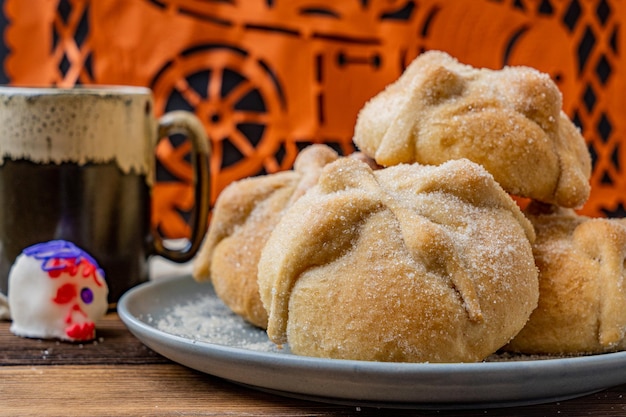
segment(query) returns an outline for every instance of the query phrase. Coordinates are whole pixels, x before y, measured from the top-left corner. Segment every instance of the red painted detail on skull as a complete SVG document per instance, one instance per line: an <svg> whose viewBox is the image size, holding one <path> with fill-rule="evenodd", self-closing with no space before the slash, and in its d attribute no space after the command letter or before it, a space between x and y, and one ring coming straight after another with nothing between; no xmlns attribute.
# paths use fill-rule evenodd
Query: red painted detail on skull
<svg viewBox="0 0 626 417"><path fill-rule="evenodd" d="M66 335L71 338L75 340L90 340L94 338L95 334L95 324L92 322L87 322L83 323L77 323L73 325L66 328Z"/></svg>
<svg viewBox="0 0 626 417"><path fill-rule="evenodd" d="M89 321L74 323L74 314L80 314L83 318L87 319L88 315L83 311L78 303L75 303L70 309L64 321L68 325L65 330L67 336L75 340L89 340L94 338L95 334L95 325L93 322Z"/></svg>
<svg viewBox="0 0 626 417"><path fill-rule="evenodd" d="M77 288L75 284L66 283L58 288L55 297L51 300L57 304L66 304L70 302L77 297L78 293Z"/></svg>
<svg viewBox="0 0 626 417"><path fill-rule="evenodd" d="M73 277L78 275L79 268L82 264L82 272L81 274L83 278L87 278L91 277L97 286L101 287L103 285L97 277L98 267L92 263L85 259L77 258L53 258L48 261L47 271L50 278L57 278L64 274L68 274Z"/></svg>
<svg viewBox="0 0 626 417"><path fill-rule="evenodd" d="M52 278L57 278L64 273L66 273L72 276L76 275L78 271L78 266L80 262L77 262L77 258L54 258L49 261L48 269L48 275Z"/></svg>
<svg viewBox="0 0 626 417"><path fill-rule="evenodd" d="M93 277L94 281L98 286L102 286L102 284L98 279L96 274L97 272L97 267L93 264L85 260L82 260L81 263L83 266L82 275L84 278Z"/></svg>

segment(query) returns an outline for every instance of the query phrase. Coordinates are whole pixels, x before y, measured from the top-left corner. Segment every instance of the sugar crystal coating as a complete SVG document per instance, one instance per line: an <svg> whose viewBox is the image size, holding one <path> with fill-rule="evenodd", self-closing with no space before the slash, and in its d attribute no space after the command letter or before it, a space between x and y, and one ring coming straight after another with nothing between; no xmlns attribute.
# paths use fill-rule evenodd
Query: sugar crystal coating
<svg viewBox="0 0 626 417"><path fill-rule="evenodd" d="M358 116L353 140L360 150L384 166L413 162L436 165L452 159L466 158L484 166L508 193L567 207L581 207L588 198L590 191L591 159L584 140L579 131L563 112L561 94L548 75L527 67L506 67L500 70L479 69L464 65L443 52L431 51L422 54L412 62L400 78L368 102Z"/></svg>
<svg viewBox="0 0 626 417"><path fill-rule="evenodd" d="M539 283L540 295L538 307L531 315L528 323L506 348L509 351L531 354L582 354L610 352L626 348L626 285L624 281L626 250L626 219L591 218L577 214L573 209L546 206L534 203L524 211L536 229L537 238L533 245L533 251L539 271Z"/></svg>
<svg viewBox="0 0 626 417"><path fill-rule="evenodd" d="M258 266L258 281L261 298L268 313L268 336L277 343L289 343L291 351L297 354L334 358L388 361L466 362L482 360L510 340L523 326L537 303L538 291L537 274L530 246L534 231L517 206L483 168L466 160L452 161L437 167L404 164L375 171L359 161L343 158L326 166L317 185L286 211L264 247Z"/></svg>

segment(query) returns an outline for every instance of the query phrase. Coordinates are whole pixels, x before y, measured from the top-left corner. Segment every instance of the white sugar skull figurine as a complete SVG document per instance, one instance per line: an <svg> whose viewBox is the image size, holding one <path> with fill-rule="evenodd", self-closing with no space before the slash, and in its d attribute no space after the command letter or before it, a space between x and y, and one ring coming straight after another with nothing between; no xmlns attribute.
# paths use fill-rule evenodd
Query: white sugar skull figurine
<svg viewBox="0 0 626 417"><path fill-rule="evenodd" d="M95 260L90 255L70 242L59 240L28 246L17 258L9 273L8 298L12 322L10 330L16 335L24 337L43 338L55 338L68 341L87 341L95 338L95 322L106 313L108 306L107 298L108 288L102 271Z"/></svg>

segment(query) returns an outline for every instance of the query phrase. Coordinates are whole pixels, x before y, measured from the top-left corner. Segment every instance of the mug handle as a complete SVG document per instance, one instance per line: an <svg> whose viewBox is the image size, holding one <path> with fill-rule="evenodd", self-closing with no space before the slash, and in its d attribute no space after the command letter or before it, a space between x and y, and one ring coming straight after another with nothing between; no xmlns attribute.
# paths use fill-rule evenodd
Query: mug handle
<svg viewBox="0 0 626 417"><path fill-rule="evenodd" d="M195 205L191 214L191 220L192 232L188 243L182 249L171 249L166 247L162 238L158 233L154 233L154 244L155 253L172 261L180 263L189 261L199 249L208 227L208 219L210 207L210 181L209 162L210 148L204 128L196 116L187 111L177 110L166 113L158 119L158 139L175 134L183 134L190 140L192 147L192 162L194 173L194 191Z"/></svg>

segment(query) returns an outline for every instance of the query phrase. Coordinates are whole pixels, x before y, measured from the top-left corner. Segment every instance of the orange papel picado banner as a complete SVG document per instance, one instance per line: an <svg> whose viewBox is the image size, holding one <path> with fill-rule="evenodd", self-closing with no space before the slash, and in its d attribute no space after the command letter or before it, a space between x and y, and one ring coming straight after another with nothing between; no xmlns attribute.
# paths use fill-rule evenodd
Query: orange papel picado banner
<svg viewBox="0 0 626 417"><path fill-rule="evenodd" d="M241 178L290 168L299 150L312 143L326 143L345 154L353 151L352 132L358 111L366 101L398 77L413 58L426 49L445 50L466 64L497 69L507 65L530 65L550 74L564 93L564 110L584 132L594 164L591 198L581 212L593 216L623 216L626 212L626 79L626 5L621 0L293 0L4 0L1 82L18 85L122 84L148 86L154 91L157 114L180 108L194 112L204 124L211 144L212 201L227 184ZM183 137L162 138L157 150L158 174L154 194L153 222L166 237L185 237L189 232L187 218L193 203L191 180L190 146Z"/></svg>

